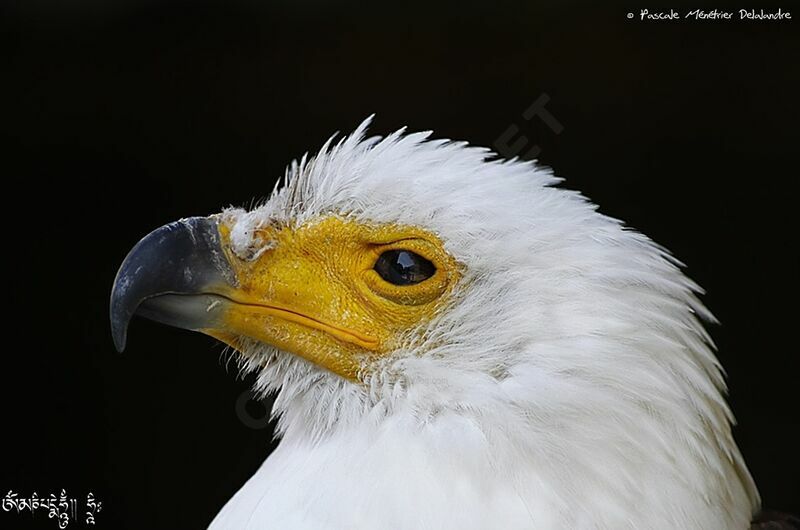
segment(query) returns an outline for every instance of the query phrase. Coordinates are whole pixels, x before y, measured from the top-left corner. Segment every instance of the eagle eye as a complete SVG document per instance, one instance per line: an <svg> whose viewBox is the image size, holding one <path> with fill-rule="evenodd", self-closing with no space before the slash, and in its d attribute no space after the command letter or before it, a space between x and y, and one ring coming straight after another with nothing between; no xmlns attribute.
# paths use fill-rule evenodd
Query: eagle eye
<svg viewBox="0 0 800 530"><path fill-rule="evenodd" d="M436 269L432 262L425 258L411 251L400 249L393 249L382 253L374 265L374 269L380 277L389 283L400 286L412 285L417 284L435 275Z"/></svg>

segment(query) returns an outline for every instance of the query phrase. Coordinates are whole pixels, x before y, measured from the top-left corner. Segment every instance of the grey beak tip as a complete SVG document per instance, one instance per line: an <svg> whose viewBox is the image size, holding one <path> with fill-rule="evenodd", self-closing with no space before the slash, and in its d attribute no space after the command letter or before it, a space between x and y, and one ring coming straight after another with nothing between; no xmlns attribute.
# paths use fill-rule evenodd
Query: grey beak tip
<svg viewBox="0 0 800 530"><path fill-rule="evenodd" d="M114 329L114 326L112 326L112 336L115 348L119 354L123 352L126 346L126 329Z"/></svg>
<svg viewBox="0 0 800 530"><path fill-rule="evenodd" d="M112 339L116 350L120 353L124 351L126 344L127 332L128 324L130 319L124 317L126 312L114 306L119 306L119 302L117 302L116 289L113 289L110 307L110 323Z"/></svg>
<svg viewBox="0 0 800 530"><path fill-rule="evenodd" d="M125 348L125 340L120 338L118 338L114 340L115 345L115 349L116 349L118 353L123 353Z"/></svg>

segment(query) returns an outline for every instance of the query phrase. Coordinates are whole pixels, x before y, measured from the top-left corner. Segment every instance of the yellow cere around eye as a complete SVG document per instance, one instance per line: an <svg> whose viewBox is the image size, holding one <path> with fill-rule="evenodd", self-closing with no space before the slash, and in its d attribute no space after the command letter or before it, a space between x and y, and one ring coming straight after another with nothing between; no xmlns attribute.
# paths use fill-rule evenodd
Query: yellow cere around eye
<svg viewBox="0 0 800 530"><path fill-rule="evenodd" d="M419 228L392 224L370 224L336 216L327 216L295 226L265 228L258 231L256 239L269 244L254 260L240 259L230 249L230 226L220 223L221 242L235 276L235 287L226 287L221 294L229 300L221 324L202 331L238 348L242 337L260 341L300 356L348 379L356 380L368 370L370 362L389 354L409 331L432 318L451 293L460 276L458 264L435 235ZM413 285L394 285L384 280L373 268L382 252L396 249L413 252L431 262L436 270L432 277Z"/></svg>

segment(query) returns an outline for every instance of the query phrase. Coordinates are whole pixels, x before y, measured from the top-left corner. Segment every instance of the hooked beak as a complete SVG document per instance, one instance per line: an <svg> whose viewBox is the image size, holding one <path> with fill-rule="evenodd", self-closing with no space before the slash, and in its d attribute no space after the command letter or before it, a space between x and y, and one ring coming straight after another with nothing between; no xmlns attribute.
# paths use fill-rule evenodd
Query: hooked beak
<svg viewBox="0 0 800 530"><path fill-rule="evenodd" d="M112 336L116 349L121 352L125 349L128 324L135 314L176 327L197 331L217 327L222 317L224 304L219 303L224 293L235 285L235 275L221 246L218 217L212 216L183 219L158 228L142 239L129 253L119 269L112 290L110 302L110 315Z"/></svg>

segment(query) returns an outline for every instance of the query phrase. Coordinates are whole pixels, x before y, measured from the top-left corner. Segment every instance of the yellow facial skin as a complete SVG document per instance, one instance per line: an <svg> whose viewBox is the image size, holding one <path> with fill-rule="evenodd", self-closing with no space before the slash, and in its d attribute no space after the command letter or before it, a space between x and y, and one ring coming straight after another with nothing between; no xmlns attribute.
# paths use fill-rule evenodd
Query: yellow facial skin
<svg viewBox="0 0 800 530"><path fill-rule="evenodd" d="M252 260L238 258L230 249L230 227L220 223L221 239L237 281L237 288L226 288L221 294L228 299L219 328L202 330L238 349L240 337L255 339L300 356L350 380L361 380L371 362L385 356L396 348L408 331L431 318L450 293L460 276L457 263L445 250L440 240L435 235L414 227L394 225L369 225L330 215L297 227L265 228L254 236L270 243L269 248ZM415 285L397 286L383 280L373 268L382 252L400 248L416 253L433 263L437 270L432 277Z"/></svg>

